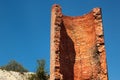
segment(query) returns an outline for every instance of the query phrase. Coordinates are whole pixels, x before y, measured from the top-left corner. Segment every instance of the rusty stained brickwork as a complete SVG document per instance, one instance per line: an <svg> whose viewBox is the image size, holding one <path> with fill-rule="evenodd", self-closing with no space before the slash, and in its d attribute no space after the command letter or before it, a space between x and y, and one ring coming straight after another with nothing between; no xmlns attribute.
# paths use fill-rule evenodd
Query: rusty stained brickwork
<svg viewBox="0 0 120 80"><path fill-rule="evenodd" d="M63 15L60 6L55 4L56 5L53 5L51 13L51 47L50 70L50 80L108 80L107 66L106 63L106 55L104 41L103 29L102 22L101 9L99 8L95 8L90 12L89 13L82 16L74 16L76 17L67 16Z"/></svg>

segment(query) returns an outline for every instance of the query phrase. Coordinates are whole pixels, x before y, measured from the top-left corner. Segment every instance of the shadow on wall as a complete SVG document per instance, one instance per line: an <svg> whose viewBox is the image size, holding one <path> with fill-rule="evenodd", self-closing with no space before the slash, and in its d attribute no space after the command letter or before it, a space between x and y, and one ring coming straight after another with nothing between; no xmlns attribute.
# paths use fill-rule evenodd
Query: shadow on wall
<svg viewBox="0 0 120 80"><path fill-rule="evenodd" d="M74 80L74 71L75 57L76 53L75 52L74 44L72 40L68 35L65 28L65 26L62 22L61 29L61 33L60 31L61 36L60 41L60 72L62 75L64 80Z"/></svg>

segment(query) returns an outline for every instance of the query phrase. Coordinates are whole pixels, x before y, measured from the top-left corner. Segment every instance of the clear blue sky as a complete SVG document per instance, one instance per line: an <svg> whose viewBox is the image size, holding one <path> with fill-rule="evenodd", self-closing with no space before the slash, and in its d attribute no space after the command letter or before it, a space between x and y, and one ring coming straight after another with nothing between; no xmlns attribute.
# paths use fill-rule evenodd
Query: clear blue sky
<svg viewBox="0 0 120 80"><path fill-rule="evenodd" d="M108 68L109 74L109 79L112 80L119 80L120 78L120 51L120 5L120 1L118 0L68 0L20 0L0 0L0 65L4 65L5 64L10 60L14 59L22 64L28 69L31 71L35 71L36 61L38 59L45 59L47 62L47 67L49 70L50 48L50 24L51 6L56 3L61 5L63 13L66 15L75 16L82 15L89 12L90 11L95 7L100 7L102 8L103 18L103 22L105 38L105 42L107 55Z"/></svg>

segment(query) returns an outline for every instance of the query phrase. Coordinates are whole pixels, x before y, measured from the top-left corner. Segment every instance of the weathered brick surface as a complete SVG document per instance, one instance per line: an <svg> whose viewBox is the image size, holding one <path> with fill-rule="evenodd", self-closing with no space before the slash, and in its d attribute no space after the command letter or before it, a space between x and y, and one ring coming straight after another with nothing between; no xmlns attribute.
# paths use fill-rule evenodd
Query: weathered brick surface
<svg viewBox="0 0 120 80"><path fill-rule="evenodd" d="M95 8L89 13L85 15L81 16L73 17L62 15L61 9L59 5L55 5L52 7L51 22L51 49L50 76L50 80L108 80L107 74L106 59L105 47L104 43L104 39L102 23L101 9L99 8Z"/></svg>

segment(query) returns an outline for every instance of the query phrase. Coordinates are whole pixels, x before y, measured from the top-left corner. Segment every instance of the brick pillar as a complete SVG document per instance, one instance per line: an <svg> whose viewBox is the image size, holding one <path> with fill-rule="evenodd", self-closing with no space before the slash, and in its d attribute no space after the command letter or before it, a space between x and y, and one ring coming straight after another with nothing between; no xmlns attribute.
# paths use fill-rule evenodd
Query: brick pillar
<svg viewBox="0 0 120 80"><path fill-rule="evenodd" d="M94 8L93 10L93 14L95 18L94 21L96 24L95 31L96 29L96 43L98 51L100 57L100 61L101 65L100 64L101 68L100 70L100 74L99 77L100 75L100 80L108 80L107 66L106 61L106 54L105 49L104 36L103 29L102 20L102 16L101 9L99 8Z"/></svg>
<svg viewBox="0 0 120 80"><path fill-rule="evenodd" d="M60 32L61 28L62 18L61 9L59 5L53 5L52 9L51 18L51 53L50 68L50 80L62 80L62 75L60 73L60 64L59 60L60 58L59 57L60 51L59 47L60 43Z"/></svg>

